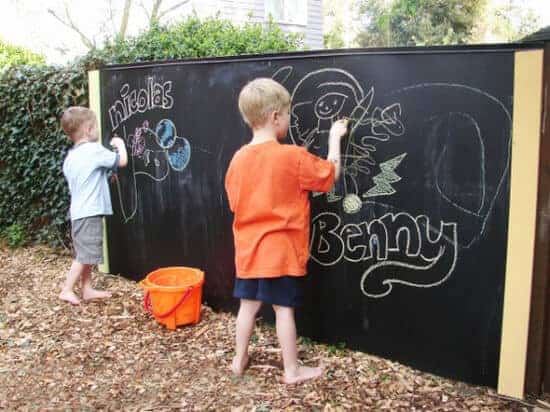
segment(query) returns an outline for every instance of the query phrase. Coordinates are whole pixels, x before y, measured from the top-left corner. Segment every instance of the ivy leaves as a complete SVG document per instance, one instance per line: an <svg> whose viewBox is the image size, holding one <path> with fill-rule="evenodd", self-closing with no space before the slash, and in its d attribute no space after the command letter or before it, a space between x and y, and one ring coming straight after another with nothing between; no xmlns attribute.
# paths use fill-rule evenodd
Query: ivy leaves
<svg viewBox="0 0 550 412"><path fill-rule="evenodd" d="M58 246L65 238L68 226L65 217L68 205L68 191L62 175L61 168L63 158L70 142L60 129L58 120L64 108L71 105L88 105L86 73L82 67L19 66L11 68L4 72L0 80L0 175L0 229L5 235L11 233L17 228L18 237L27 237L31 240Z"/></svg>

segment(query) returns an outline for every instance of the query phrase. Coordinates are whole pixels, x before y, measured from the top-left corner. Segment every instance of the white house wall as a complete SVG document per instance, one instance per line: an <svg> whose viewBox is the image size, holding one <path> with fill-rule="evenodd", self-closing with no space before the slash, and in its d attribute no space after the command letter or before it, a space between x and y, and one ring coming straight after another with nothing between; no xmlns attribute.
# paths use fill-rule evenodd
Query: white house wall
<svg viewBox="0 0 550 412"><path fill-rule="evenodd" d="M237 24L242 24L246 22L261 23L266 21L265 8L265 0L191 0L186 6L186 13L196 12L200 17L213 16L218 15L222 18L230 20ZM300 33L304 34L304 39L306 46L310 49L319 49L323 48L323 29L322 0L308 0L307 20L307 25L294 25L279 23L282 29L287 32Z"/></svg>
<svg viewBox="0 0 550 412"><path fill-rule="evenodd" d="M308 22L306 36L305 40L310 49L323 49L323 25L322 4L322 0L308 0Z"/></svg>

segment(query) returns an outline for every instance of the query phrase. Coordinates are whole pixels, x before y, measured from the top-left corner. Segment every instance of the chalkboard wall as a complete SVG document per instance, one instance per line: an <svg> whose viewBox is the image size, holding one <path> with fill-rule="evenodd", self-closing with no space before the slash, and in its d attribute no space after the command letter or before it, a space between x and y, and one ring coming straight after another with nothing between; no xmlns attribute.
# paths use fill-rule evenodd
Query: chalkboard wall
<svg viewBox="0 0 550 412"><path fill-rule="evenodd" d="M285 85L293 97L292 117L287 144L307 145L311 151L324 156L331 120L341 115L353 118L351 135L342 142L344 171L342 178L331 194L312 194L311 260L309 265L307 304L299 314L300 333L325 342L345 342L346 346L393 359L424 370L471 382L496 386L497 381L506 252L514 61L514 49L471 49L384 52L312 53L177 62L105 68L101 72L102 108L102 135L105 143L116 134L125 140L131 155L128 169L120 170L111 190L115 215L108 219L110 271L138 280L157 267L180 265L197 267L206 271L205 302L216 308L235 308L236 302L231 296L234 275L232 221L223 184L226 170L235 151L249 140L251 134L239 116L236 97L244 84L256 77L273 77Z"/></svg>

